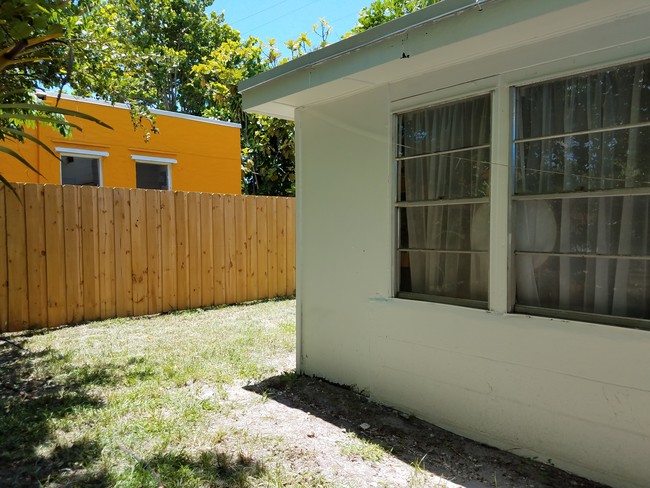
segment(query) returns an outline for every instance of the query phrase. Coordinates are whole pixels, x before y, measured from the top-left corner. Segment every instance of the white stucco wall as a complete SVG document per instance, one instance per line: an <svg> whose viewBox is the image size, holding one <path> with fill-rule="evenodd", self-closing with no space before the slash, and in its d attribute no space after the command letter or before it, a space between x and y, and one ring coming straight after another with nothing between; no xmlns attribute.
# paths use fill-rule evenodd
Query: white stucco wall
<svg viewBox="0 0 650 488"><path fill-rule="evenodd" d="M350 97L296 110L298 167L298 262L299 368L305 373L356 387L373 398L455 432L522 455L538 458L592 479L623 487L648 487L650 483L650 332L591 324L496 313L453 306L393 298L393 209L392 112L400 99L427 91L422 101L432 103L449 92L436 93L436 78L451 86L457 77L466 76L468 66L435 75L423 74L419 85L412 80L396 86L381 86ZM578 69L580 64L617 58L615 49L597 55L562 61L548 70ZM537 69L533 76L543 76L544 69ZM461 94L464 88L455 87L452 93ZM506 282L506 269L498 271Z"/></svg>

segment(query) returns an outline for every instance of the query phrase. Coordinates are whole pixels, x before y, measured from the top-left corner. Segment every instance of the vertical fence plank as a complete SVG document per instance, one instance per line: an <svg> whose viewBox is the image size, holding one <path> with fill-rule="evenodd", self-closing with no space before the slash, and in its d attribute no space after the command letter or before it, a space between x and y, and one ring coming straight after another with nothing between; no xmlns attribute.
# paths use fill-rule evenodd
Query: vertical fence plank
<svg viewBox="0 0 650 488"><path fill-rule="evenodd" d="M257 197L256 200L257 248L257 262L256 266L257 270L258 294L259 298L269 298L269 293L268 257L268 235L267 231L268 223L267 215L268 197Z"/></svg>
<svg viewBox="0 0 650 488"><path fill-rule="evenodd" d="M248 249L246 235L246 206L245 197L235 198L235 248L237 276L236 291L236 302L239 303L246 301L247 295L247 257Z"/></svg>
<svg viewBox="0 0 650 488"><path fill-rule="evenodd" d="M202 295L201 290L203 269L201 259L201 230L200 226L201 218L201 212L200 193L188 193L188 244L189 262L190 308L196 308L202 305Z"/></svg>
<svg viewBox="0 0 650 488"><path fill-rule="evenodd" d="M26 222L27 268L29 307L29 323L34 326L43 327L47 325L47 288L45 230L44 190L42 185L25 185L24 190L24 202Z"/></svg>
<svg viewBox="0 0 650 488"><path fill-rule="evenodd" d="M98 187L85 186L80 188L81 214L82 263L84 290L84 320L95 320L100 318L99 253L98 200Z"/></svg>
<svg viewBox="0 0 650 488"><path fill-rule="evenodd" d="M201 289L201 304L206 307L214 305L214 291L215 287L214 272L214 252L213 235L214 231L213 227L212 194L202 193L200 201L201 211L201 264L202 268L201 273L202 278Z"/></svg>
<svg viewBox="0 0 650 488"><path fill-rule="evenodd" d="M0 191L0 332L4 332L8 330L8 280L7 257L7 241L6 237L7 231L6 222L5 195L11 191L4 185Z"/></svg>
<svg viewBox="0 0 650 488"><path fill-rule="evenodd" d="M176 227L176 214L174 193L170 191L165 191L160 194L161 216L161 233L162 243L161 248L162 254L161 258L162 270L162 311L178 310L177 289L177 283L178 279L177 266Z"/></svg>
<svg viewBox="0 0 650 488"><path fill-rule="evenodd" d="M79 189L78 185L63 186L63 205L66 282L67 324L78 323L83 320L84 310L81 234L81 223Z"/></svg>
<svg viewBox="0 0 650 488"><path fill-rule="evenodd" d="M146 213L147 257L148 284L147 293L147 309L149 314L159 313L163 311L162 284L162 255L161 222L161 191L147 191L145 195Z"/></svg>
<svg viewBox="0 0 650 488"><path fill-rule="evenodd" d="M213 237L214 259L214 281L215 285L214 292L214 304L218 305L226 303L226 275L225 238L224 217L225 213L224 200L224 195L219 194L213 195L212 206Z"/></svg>
<svg viewBox="0 0 650 488"><path fill-rule="evenodd" d="M114 190L110 188L97 188L98 226L98 252L100 307L99 314L102 319L108 318L116 316L116 284L115 241L114 202Z"/></svg>
<svg viewBox="0 0 650 488"><path fill-rule="evenodd" d="M177 297L179 310L184 310L190 307L189 257L188 230L188 216L187 212L188 202L188 194L183 192L175 192L176 222L177 267Z"/></svg>
<svg viewBox="0 0 650 488"><path fill-rule="evenodd" d="M47 282L48 326L52 327L65 324L67 317L66 290L65 248L64 241L65 237L63 211L63 187L56 185L45 185L44 189L45 211L46 268Z"/></svg>
<svg viewBox="0 0 650 488"><path fill-rule="evenodd" d="M14 189L18 196L11 192L6 195L7 252L8 280L9 285L8 302L8 331L14 331L24 330L29 326L28 297L26 246L26 230L24 196L24 184L13 184Z"/></svg>
<svg viewBox="0 0 650 488"><path fill-rule="evenodd" d="M277 215L277 228L278 262L277 270L278 280L278 296L287 296L286 250L286 223L287 219L286 204L286 198L282 198L277 201L276 209Z"/></svg>
<svg viewBox="0 0 650 488"><path fill-rule="evenodd" d="M287 295L296 295L296 215L295 198L287 198L286 233L287 259L286 275L287 277Z"/></svg>
<svg viewBox="0 0 650 488"><path fill-rule="evenodd" d="M133 294L131 232L130 190L125 188L115 188L114 193L115 258L116 300L116 314L121 317L133 315Z"/></svg>
<svg viewBox="0 0 650 488"><path fill-rule="evenodd" d="M237 281L236 255L235 220L235 200L233 195L225 195L224 200L224 242L225 264L225 302L229 304L236 303Z"/></svg>
<svg viewBox="0 0 650 488"><path fill-rule="evenodd" d="M269 284L269 297L274 297L278 296L278 251L277 228L277 198L271 198L268 202L267 226L268 238L268 262Z"/></svg>
<svg viewBox="0 0 650 488"><path fill-rule="evenodd" d="M257 197L253 196L245 196L246 210L246 230L247 258L246 266L247 272L247 287L246 300L255 300L260 298L259 294L257 272L258 251L257 232L257 218L256 203Z"/></svg>
<svg viewBox="0 0 650 488"><path fill-rule="evenodd" d="M138 316L148 314L148 306L147 293L148 289L147 250L148 243L147 238L146 207L146 190L140 189L130 189L131 232L133 299L133 315Z"/></svg>

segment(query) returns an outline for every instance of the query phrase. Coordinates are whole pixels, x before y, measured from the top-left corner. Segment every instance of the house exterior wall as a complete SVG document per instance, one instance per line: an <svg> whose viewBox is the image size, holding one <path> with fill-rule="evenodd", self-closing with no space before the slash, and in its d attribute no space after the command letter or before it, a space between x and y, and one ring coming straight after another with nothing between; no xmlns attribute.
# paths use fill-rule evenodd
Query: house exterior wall
<svg viewBox="0 0 650 488"><path fill-rule="evenodd" d="M354 386L375 399L460 434L526 456L530 456L599 481L622 487L646 487L650 476L647 454L650 450L650 332L633 329L508 313L509 279L508 167L511 138L510 86L649 56L648 40L594 49L598 26L591 35L549 39L530 46L518 46L470 64L458 64L391 85L383 85L349 97L297 108L298 234L298 361L301 372ZM394 210L393 113L478 93L493 93L493 161L505 163L493 166L490 295L490 311L394 298ZM520 60L529 60L524 70Z"/></svg>
<svg viewBox="0 0 650 488"><path fill-rule="evenodd" d="M134 130L128 109L100 102L65 98L60 101L60 107L92 115L113 128L108 129L91 122L70 117L70 121L81 126L83 130L73 130L72 139L65 138L51 128L38 126L33 132L52 149L56 147L104 152L108 152L108 156L102 158L103 187L136 187L136 162L132 159L133 155L177 160L170 165L172 190L240 194L241 190L240 145L240 130L236 125L170 113L158 112L156 116L156 125L161 133L151 135L151 139L145 143L143 130ZM39 183L61 183L60 162L40 147L28 141L24 144L8 142L9 146L28 160L43 176L36 174L6 154L0 154L0 172L8 181Z"/></svg>

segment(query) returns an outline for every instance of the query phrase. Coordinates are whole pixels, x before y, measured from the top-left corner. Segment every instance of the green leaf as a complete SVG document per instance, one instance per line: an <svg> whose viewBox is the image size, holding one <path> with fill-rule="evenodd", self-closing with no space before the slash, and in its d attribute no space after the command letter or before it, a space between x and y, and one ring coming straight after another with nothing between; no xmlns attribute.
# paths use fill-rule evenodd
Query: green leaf
<svg viewBox="0 0 650 488"><path fill-rule="evenodd" d="M0 104L0 110L14 109L27 110L50 113L55 113L63 115L71 116L91 121L109 129L113 129L112 127L93 116L81 112L60 107L30 103L7 103L5 104Z"/></svg>
<svg viewBox="0 0 650 488"><path fill-rule="evenodd" d="M21 155L9 148L4 146L0 146L0 152L3 152L17 159L23 164L36 173L40 176L42 176L42 174L35 168L24 158Z"/></svg>

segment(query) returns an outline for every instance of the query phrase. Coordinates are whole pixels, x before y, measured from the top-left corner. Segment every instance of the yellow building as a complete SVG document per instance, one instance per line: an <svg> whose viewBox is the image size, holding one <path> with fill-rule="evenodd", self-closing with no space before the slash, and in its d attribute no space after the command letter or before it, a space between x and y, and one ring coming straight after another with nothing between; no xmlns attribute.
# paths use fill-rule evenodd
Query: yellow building
<svg viewBox="0 0 650 488"><path fill-rule="evenodd" d="M143 130L134 130L128 108L121 104L112 105L102 101L78 98L64 95L59 103L60 107L92 115L113 128L111 130L89 121L70 117L70 121L82 127L83 131L73 130L72 138L65 138L51 128L39 126L33 132L58 155L58 160L36 144L28 141L23 144L6 141L2 143L18 152L40 172L40 176L4 153L0 153L0 172L8 181L17 182L92 185L96 186L165 189L219 193L241 193L240 140L240 125L233 123L166 111L154 110L159 134L153 134L146 143ZM55 96L48 95L45 102L54 104Z"/></svg>

